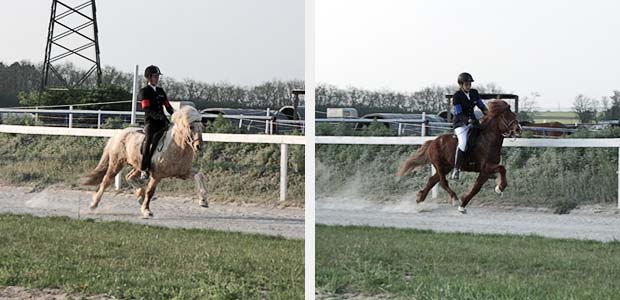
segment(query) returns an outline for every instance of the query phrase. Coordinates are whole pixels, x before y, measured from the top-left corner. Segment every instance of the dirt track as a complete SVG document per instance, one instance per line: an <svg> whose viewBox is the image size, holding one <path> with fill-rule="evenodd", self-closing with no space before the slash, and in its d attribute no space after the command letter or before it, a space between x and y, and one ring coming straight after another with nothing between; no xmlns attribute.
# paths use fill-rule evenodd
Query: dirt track
<svg viewBox="0 0 620 300"><path fill-rule="evenodd" d="M380 227L412 228L432 230L442 232L464 232L526 235L533 234L547 237L585 239L604 241L620 240L620 210L612 206L590 206L579 208L566 215L560 215L554 214L547 209L482 207L468 207L467 215L457 212L456 208L446 204L430 203L424 205L425 209L417 213L415 203L405 202L394 205L372 203L353 199L333 198L317 199L316 208L316 224L339 225L364 225Z"/></svg>
<svg viewBox="0 0 620 300"><path fill-rule="evenodd" d="M287 238L298 239L304 239L304 210L299 208L271 208L263 206L242 206L211 203L209 208L200 207L195 201L189 198L159 197L151 203L151 210L155 216L147 220L140 218L140 207L134 196L127 193L117 194L110 190L104 195L99 207L92 211L88 208L91 200L92 192L50 188L42 190L35 190L31 188L0 186L0 213L30 214L37 216L68 216L74 218L89 218L102 221L124 221L142 224L181 228L199 228L283 236Z"/></svg>

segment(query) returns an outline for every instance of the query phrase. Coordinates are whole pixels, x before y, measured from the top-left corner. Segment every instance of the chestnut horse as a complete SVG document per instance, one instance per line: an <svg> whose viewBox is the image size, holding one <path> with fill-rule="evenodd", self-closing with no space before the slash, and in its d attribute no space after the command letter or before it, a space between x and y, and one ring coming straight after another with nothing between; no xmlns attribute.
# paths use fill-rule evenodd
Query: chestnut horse
<svg viewBox="0 0 620 300"><path fill-rule="evenodd" d="M403 163L397 173L398 176L403 176L409 171L431 163L437 172L430 177L425 187L417 193L416 203L423 202L427 196L428 192L438 183L449 193L453 205L460 203L458 210L463 213L467 212L465 208L469 202L480 190L482 186L493 173L500 173L500 179L494 190L498 193L502 193L507 186L505 166L499 164L500 160L502 144L505 137L515 137L520 135L521 129L515 113L511 111L509 103L499 100L489 102L487 115L482 118L478 134L473 143L469 143L463 167L463 171L480 173L472 189L459 200L456 194L449 186L445 176L453 169L457 142L456 136L450 134L442 135L433 140L425 142L412 156Z"/></svg>

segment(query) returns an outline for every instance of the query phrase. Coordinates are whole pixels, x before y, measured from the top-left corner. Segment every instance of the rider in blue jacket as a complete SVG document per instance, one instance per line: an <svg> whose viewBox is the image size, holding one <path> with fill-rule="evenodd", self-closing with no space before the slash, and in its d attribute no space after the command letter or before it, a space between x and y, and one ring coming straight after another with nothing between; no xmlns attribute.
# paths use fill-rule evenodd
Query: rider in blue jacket
<svg viewBox="0 0 620 300"><path fill-rule="evenodd" d="M454 171L451 178L454 179L459 179L459 174L462 168L467 144L467 140L468 134L471 128L479 124L474 112L476 105L485 114L487 113L487 109L477 90L471 88L474 78L468 73L464 72L459 75L457 81L459 85L459 90L453 95L452 102L454 110L453 127L458 140L458 145L456 151Z"/></svg>

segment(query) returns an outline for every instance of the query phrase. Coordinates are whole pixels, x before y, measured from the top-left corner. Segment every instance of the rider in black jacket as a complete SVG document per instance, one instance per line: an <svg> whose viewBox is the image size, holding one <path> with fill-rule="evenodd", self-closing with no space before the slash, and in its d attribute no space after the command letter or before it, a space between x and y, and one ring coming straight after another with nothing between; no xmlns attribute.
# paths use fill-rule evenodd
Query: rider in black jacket
<svg viewBox="0 0 620 300"><path fill-rule="evenodd" d="M455 165L454 171L452 175L452 179L459 179L459 174L463 164L467 143L468 131L474 126L478 125L478 121L474 113L474 108L477 106L485 114L487 113L487 109L482 99L477 90L471 88L471 83L474 81L472 76L468 73L461 73L458 77L457 81L459 85L459 90L453 95L452 102L454 109L453 128L458 140L458 145L456 150Z"/></svg>
<svg viewBox="0 0 620 300"><path fill-rule="evenodd" d="M141 180L147 180L150 176L149 170L151 166L151 158L154 151L163 131L167 128L169 121L163 110L164 106L168 114L172 115L174 111L168 100L167 96L163 88L157 86L161 74L160 70L157 66L151 65L145 69L145 77L147 81L147 85L140 90L141 106L145 113L145 124L144 128L145 136L145 140L142 145L142 152L143 156L141 166Z"/></svg>

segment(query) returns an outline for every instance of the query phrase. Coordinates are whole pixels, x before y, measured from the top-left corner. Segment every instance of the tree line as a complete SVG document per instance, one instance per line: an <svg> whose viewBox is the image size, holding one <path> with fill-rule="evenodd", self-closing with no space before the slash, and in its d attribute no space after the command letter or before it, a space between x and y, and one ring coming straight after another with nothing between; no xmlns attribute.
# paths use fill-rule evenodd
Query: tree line
<svg viewBox="0 0 620 300"><path fill-rule="evenodd" d="M434 86L426 87L414 92L397 92L389 90L372 90L362 89L354 87L340 88L333 85L322 83L317 86L316 93L316 104L317 110L324 111L329 107L355 107L360 115L376 112L418 113L422 112L437 113L441 111L450 109L450 104L446 96L453 93L458 90L458 85L438 86ZM477 86L478 91L482 93L503 93L502 89L494 83L488 83L490 84Z"/></svg>
<svg viewBox="0 0 620 300"><path fill-rule="evenodd" d="M111 66L105 66L102 70L102 85L96 89L95 76L90 76L82 89L66 91L50 90L40 93L42 63L36 64L26 61L21 61L8 64L0 62L0 107L62 105L130 100L133 83L133 74L119 70ZM275 109L292 104L291 90L304 88L304 80L270 80L254 86L242 86L224 82L208 83L190 79L179 80L164 76L161 83L172 100L193 101L199 109L213 107ZM426 87L412 92L399 92L388 90L370 90L353 87L341 88L330 84L322 83L316 87L316 109L323 112L329 107L355 107L360 115L375 112L417 113L422 112L435 113L451 108L445 95L454 93L459 87L455 85ZM583 124L603 119L620 119L620 91L614 90L611 96L599 100L583 95L576 95L573 104L573 109ZM59 73L71 84L77 82L86 71L81 69L70 63L56 66ZM531 113L535 108L536 99L539 95L533 93L520 99L520 119L531 120ZM475 86L482 93L505 93L502 88L493 83ZM130 103L102 106L96 108L126 110L130 109ZM54 76L49 75L49 86L61 86L61 81Z"/></svg>
<svg viewBox="0 0 620 300"><path fill-rule="evenodd" d="M102 70L102 85L97 89L94 75L88 78L81 89L65 90L45 90L42 94L40 91L42 64L35 64L25 61L8 64L0 63L0 107L35 106L94 103L130 100L133 83L133 74L121 71L111 66L105 66ZM162 77L161 83L171 100L193 101L199 109L210 107L249 108L264 109L269 108L276 109L286 105L292 105L292 89L304 89L304 80L270 80L254 86L242 86L224 82L212 83L206 83L191 79L178 80L168 77ZM58 71L70 84L78 81L86 71L78 68L71 63L56 66ZM61 81L50 74L48 87L61 87ZM114 109L130 109L130 103L105 106ZM144 85L145 81L141 78L140 86ZM303 106L303 96L300 100Z"/></svg>

